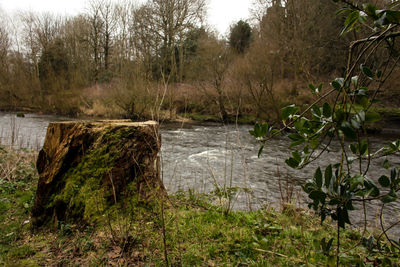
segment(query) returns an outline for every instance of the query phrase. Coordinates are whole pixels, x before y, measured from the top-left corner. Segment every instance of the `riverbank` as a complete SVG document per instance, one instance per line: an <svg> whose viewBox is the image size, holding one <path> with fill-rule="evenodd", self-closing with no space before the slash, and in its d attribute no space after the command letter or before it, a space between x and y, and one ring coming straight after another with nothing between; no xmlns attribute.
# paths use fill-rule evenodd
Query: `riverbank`
<svg viewBox="0 0 400 267"><path fill-rule="evenodd" d="M328 222L321 225L319 220L307 211L288 205L280 211L269 208L264 208L257 211L232 211L228 212L214 201L215 195L196 194L191 191L178 193L170 197L170 202L163 210L160 205L152 208L138 206L128 210L122 210L93 225L73 225L60 222L40 231L31 232L30 214L38 177L35 166L37 153L26 150L17 151L4 147L0 147L0 264L6 266L34 266L51 265L73 266L80 265L141 266L147 264L151 266L165 266L167 257L168 264L173 266L267 266L330 265L334 263L334 245L329 249L319 241L325 238L326 242L335 235L335 229ZM361 238L361 232L354 230L346 230L342 235L343 252L341 256L341 263L347 265L377 260L382 261L385 256L375 248L370 251L361 245L351 248L358 244ZM393 264L400 264L399 255L391 255L386 252Z"/></svg>
<svg viewBox="0 0 400 267"><path fill-rule="evenodd" d="M134 120L155 120L160 122L173 124L174 123L196 124L212 122L213 123L222 123L244 125L248 124L253 125L257 122L268 121L279 125L280 121L270 121L271 119L264 116L263 117L259 117L254 114L232 114L228 116L224 123L220 114L216 113L194 112L196 111L185 112L177 112L175 109L172 113L167 110L160 110L155 114L143 114ZM49 109L44 111L36 108L23 107L15 108L0 107L0 112L10 112L22 115L26 113L32 113L40 115L48 115L69 117L75 119L86 119L90 120L103 119L127 119L129 116L115 106L109 110L104 107L98 108L96 111L84 109L72 113L68 112L64 113ZM370 126L370 133L375 134L381 133L381 132L397 134L400 129L400 108L391 107L391 108L377 107L370 110L379 114L382 120Z"/></svg>

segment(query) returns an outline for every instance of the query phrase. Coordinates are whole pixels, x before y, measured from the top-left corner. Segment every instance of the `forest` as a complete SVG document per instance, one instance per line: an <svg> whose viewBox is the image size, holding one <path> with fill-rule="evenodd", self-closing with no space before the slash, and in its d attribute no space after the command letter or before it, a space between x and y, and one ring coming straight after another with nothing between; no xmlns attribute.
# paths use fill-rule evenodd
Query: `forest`
<svg viewBox="0 0 400 267"><path fill-rule="evenodd" d="M253 2L251 18L233 23L227 36L222 36L206 23L207 9L206 0L150 0L140 5L132 1L91 0L87 4L87 8L75 16L59 16L49 13L35 13L27 11L12 15L3 13L0 23L0 109L5 110L24 110L72 116L86 116L140 119L175 119L182 117L197 119L209 119L230 122L240 121L251 122L258 120L280 121L280 109L291 103L311 104L313 97L308 88L309 83L329 82L329 77L341 74L345 69L348 43L366 36L368 32L362 29L341 36L345 15L334 15L341 5L333 1L295 0L258 0ZM383 98L386 107L395 106L392 88L398 86L398 76L396 72L386 84L387 89Z"/></svg>

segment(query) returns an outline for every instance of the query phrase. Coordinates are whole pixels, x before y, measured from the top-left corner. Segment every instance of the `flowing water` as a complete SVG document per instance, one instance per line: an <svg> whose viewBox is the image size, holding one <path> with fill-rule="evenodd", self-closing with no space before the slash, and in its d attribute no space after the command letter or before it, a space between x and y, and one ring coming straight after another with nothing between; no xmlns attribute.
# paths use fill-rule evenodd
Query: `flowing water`
<svg viewBox="0 0 400 267"><path fill-rule="evenodd" d="M250 136L249 131L252 127L248 125L237 126L233 125L224 126L220 124L183 125L175 125L168 124L161 125L162 143L161 159L162 163L162 179L169 193L174 193L179 190L186 191L191 190L198 193L207 193L220 190L231 189L232 193L232 205L234 209L254 209L266 206L279 206L282 200L291 195L297 205L304 207L307 202L307 198L302 191L300 185L307 179L313 176L315 169L319 164L323 168L339 157L339 147L334 142L331 146L329 153L325 153L319 160L299 171L295 171L285 166L284 161L290 153L288 139L284 137L278 137L268 142L260 158L257 155L259 144ZM62 117L26 114L24 118L18 118L15 114L7 113L0 113L0 144L12 143L16 146L38 149L42 146L49 121L70 120ZM386 224L400 220L400 201L386 206L383 215ZM378 226L379 219L380 203L376 201L367 205L368 221L371 226ZM368 176L375 181L386 171L381 167L384 159L373 161ZM380 136L371 137L371 143L378 145L383 145L397 136ZM351 216L354 223L361 224L363 214L353 212ZM393 165L400 166L400 156L393 156L389 158ZM391 233L400 237L400 225L392 229ZM217 199L227 205L227 199Z"/></svg>

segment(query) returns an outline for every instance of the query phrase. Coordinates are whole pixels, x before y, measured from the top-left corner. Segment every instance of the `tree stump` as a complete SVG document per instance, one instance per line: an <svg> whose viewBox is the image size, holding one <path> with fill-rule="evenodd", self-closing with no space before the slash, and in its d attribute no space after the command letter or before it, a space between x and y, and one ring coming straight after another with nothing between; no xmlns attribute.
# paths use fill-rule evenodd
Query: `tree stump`
<svg viewBox="0 0 400 267"><path fill-rule="evenodd" d="M107 208L125 200L128 196L127 191L133 188L137 198L143 201L167 196L166 191L160 178L158 154L160 150L161 140L158 124L154 121L142 122L118 121L100 121L98 122L55 122L49 124L46 135L44 145L38 156L37 167L39 174L39 180L32 215L32 223L34 227L39 227L50 222L64 221L68 222L73 221L95 222L98 217L102 215Z"/></svg>

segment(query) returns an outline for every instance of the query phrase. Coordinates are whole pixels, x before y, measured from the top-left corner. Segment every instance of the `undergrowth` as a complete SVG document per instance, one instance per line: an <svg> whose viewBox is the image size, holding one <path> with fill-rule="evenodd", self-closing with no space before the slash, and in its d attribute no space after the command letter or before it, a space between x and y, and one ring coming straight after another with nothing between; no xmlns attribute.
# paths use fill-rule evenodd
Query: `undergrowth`
<svg viewBox="0 0 400 267"><path fill-rule="evenodd" d="M210 196L196 194L192 192L179 192L169 198L169 204L165 206L163 220L158 206L154 208L133 206L121 211L116 211L107 219L94 225L79 226L60 222L53 227L43 229L39 232L30 232L30 210L32 206L38 177L34 168L35 158L32 153L24 151L12 151L2 147L0 164L4 164L11 153L24 157L30 155L28 160L16 170L19 174L8 180L2 175L0 179L0 265L9 266L103 266L107 265L118 266L165 266L164 245L162 235L162 226L164 221L168 262L172 266L325 266L334 264L333 252L323 247L319 241L325 237L327 241L335 231L328 221L321 225L318 219L304 210L287 205L281 212L270 208L251 212L243 211L234 211L224 214L223 209L211 204ZM362 266L379 262L380 256L379 251L362 247L351 248L359 242L361 234L353 230L346 230L343 235L343 250L346 254L341 260L341 264L346 265L350 264ZM399 255L391 258L393 264L399 264Z"/></svg>

